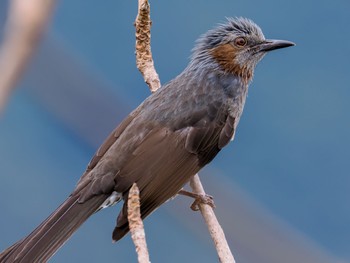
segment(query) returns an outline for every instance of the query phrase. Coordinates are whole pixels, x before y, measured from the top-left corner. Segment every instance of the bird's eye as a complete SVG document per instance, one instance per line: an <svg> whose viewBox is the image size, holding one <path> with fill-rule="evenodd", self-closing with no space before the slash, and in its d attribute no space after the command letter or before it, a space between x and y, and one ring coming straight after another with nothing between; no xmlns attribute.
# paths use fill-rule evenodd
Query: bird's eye
<svg viewBox="0 0 350 263"><path fill-rule="evenodd" d="M246 46L247 42L247 39L243 37L239 37L237 38L236 38L234 42L237 47L242 47Z"/></svg>

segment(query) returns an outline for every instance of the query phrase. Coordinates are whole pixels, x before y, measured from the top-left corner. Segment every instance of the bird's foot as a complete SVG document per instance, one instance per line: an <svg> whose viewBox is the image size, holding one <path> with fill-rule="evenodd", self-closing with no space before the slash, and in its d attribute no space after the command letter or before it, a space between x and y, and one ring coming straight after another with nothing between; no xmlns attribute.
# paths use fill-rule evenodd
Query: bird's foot
<svg viewBox="0 0 350 263"><path fill-rule="evenodd" d="M206 204L210 206L214 209L216 207L214 201L213 196L205 194L205 195L195 193L191 192L182 189L177 193L179 194L187 196L195 199L191 206L189 207L194 211L198 211L199 209L199 204Z"/></svg>

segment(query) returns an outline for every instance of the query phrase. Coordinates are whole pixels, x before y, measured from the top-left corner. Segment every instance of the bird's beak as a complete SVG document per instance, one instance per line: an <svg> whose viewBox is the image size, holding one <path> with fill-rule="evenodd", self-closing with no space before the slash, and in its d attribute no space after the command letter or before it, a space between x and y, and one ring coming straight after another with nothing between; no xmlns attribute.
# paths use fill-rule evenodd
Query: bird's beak
<svg viewBox="0 0 350 263"><path fill-rule="evenodd" d="M262 52L266 52L274 50L288 47L293 46L295 46L295 43L289 41L281 40L273 40L267 39L269 40L266 40L262 43L259 46L259 51Z"/></svg>

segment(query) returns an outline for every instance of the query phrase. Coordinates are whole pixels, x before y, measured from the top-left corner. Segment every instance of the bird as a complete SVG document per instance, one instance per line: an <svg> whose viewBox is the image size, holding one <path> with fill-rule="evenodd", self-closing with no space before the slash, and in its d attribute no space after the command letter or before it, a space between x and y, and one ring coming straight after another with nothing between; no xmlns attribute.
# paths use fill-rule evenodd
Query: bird
<svg viewBox="0 0 350 263"><path fill-rule="evenodd" d="M270 51L296 45L291 41L266 39L260 27L250 19L239 17L229 18L204 34L197 40L187 67L177 76L148 97L119 124L106 139L94 155L73 191L61 205L30 234L0 253L0 263L19 262L47 262L56 252L89 217L98 211L121 201L125 201L116 221L116 225L112 235L113 241L118 241L128 233L127 206L128 191L135 182L140 190L141 216L143 220L164 203L175 196L189 180L214 158L234 137L245 104L249 85L252 80L256 65Z"/></svg>

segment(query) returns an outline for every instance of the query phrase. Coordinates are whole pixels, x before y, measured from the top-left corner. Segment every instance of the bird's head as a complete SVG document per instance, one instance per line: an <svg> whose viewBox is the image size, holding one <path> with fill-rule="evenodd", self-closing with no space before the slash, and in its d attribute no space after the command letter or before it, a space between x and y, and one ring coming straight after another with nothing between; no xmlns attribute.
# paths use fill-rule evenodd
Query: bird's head
<svg viewBox="0 0 350 263"><path fill-rule="evenodd" d="M270 40L265 38L260 27L250 20L245 18L228 18L226 24L221 24L217 27L209 31L200 38L199 39L193 51L192 61L195 61L203 66L214 63L220 71L242 77L245 82L249 82L253 75L254 69L257 64L264 56L269 51L287 47L295 45L295 44L289 41L279 40Z"/></svg>

